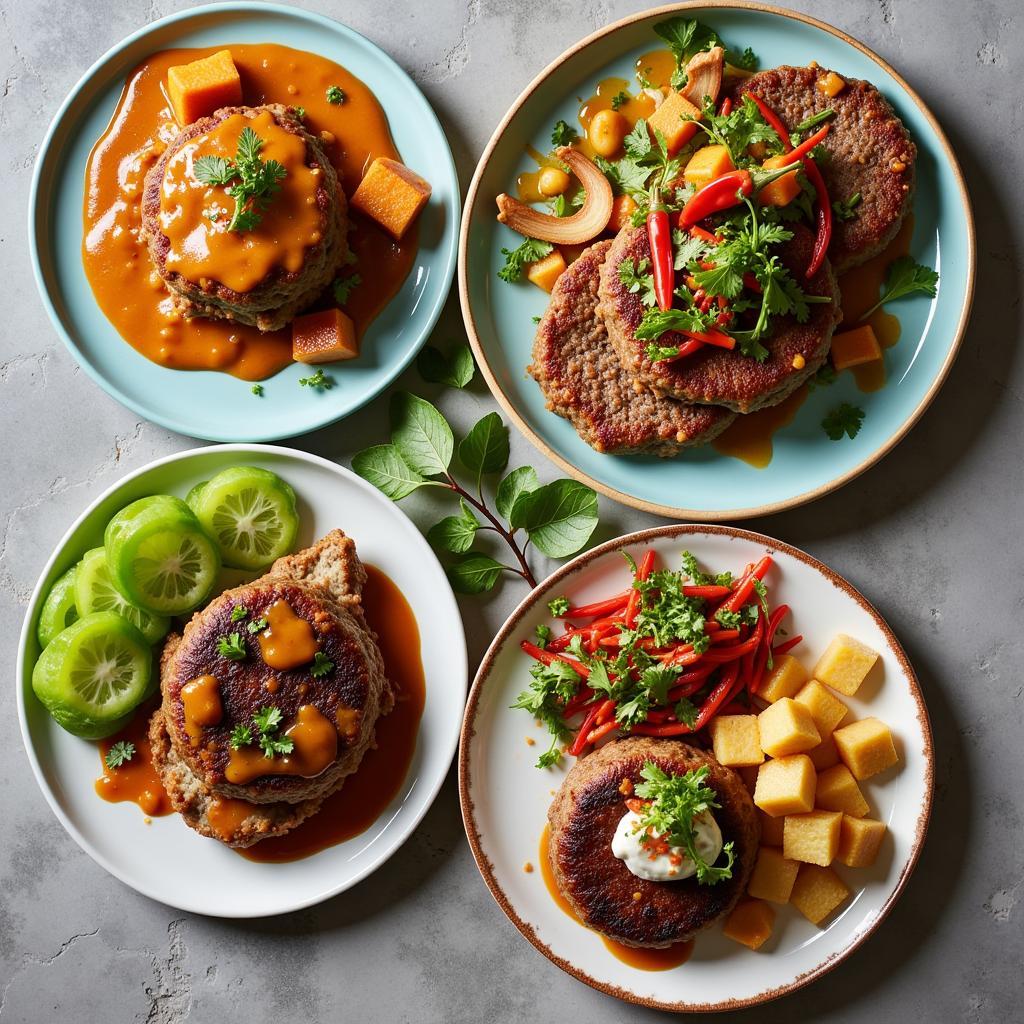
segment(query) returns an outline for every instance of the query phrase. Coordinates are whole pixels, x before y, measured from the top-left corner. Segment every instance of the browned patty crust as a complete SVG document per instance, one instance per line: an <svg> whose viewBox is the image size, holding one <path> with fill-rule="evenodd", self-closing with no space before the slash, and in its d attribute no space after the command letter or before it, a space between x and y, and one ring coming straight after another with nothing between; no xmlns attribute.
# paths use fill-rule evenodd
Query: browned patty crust
<svg viewBox="0 0 1024 1024"><path fill-rule="evenodd" d="M727 914L744 892L756 858L761 828L751 797L737 773L723 766L710 754L680 741L639 737L609 743L576 762L567 775L548 812L551 831L549 857L557 886L586 925L616 940L633 946L662 947L689 938ZM636 877L612 852L611 845L617 825L627 810L620 788L624 780L639 784L641 768L651 760L668 772L681 774L706 764L710 768L707 784L715 790L721 807L713 812L725 842L733 841L736 857L731 877L714 885L700 885L695 878L660 883Z"/></svg>
<svg viewBox="0 0 1024 1024"><path fill-rule="evenodd" d="M659 396L630 376L611 347L603 321L596 316L601 265L613 243L603 240L587 248L558 279L547 310L539 324L533 346L533 360L527 371L539 382L550 410L569 420L583 440L602 453L646 453L669 457L686 447L703 444L719 434L735 417L722 408L687 404Z"/></svg>
<svg viewBox="0 0 1024 1024"><path fill-rule="evenodd" d="M646 357L647 342L634 337L645 309L638 294L630 292L620 279L619 268L624 260L642 261L651 257L646 229L625 227L616 237L601 270L599 315L603 317L611 343L625 368L654 389L682 401L720 405L744 413L779 403L815 372L827 357L834 329L840 318L838 287L828 259L809 282L803 278L813 250L813 235L801 225L792 225L793 239L779 247L779 257L807 295L828 297L831 302L811 305L809 319L801 325L794 316L774 317L771 333L762 342L769 354L763 362L735 351L709 346L678 361L653 362ZM683 345L688 339L671 330L658 339L659 346Z"/></svg>
<svg viewBox="0 0 1024 1024"><path fill-rule="evenodd" d="M336 174L318 139L305 130L292 108L277 104L254 107L225 107L181 130L146 176L142 201L142 234L154 264L180 312L187 317L202 317L232 320L268 331L280 329L318 298L336 274L348 254L347 231L347 201ZM321 169L320 183L315 192L315 202L322 219L321 241L307 250L302 268L296 272L277 267L253 289L240 293L211 278L197 284L165 266L170 243L160 229L161 189L168 162L183 145L213 129L216 125L237 113L251 119L268 110L280 128L304 140L308 166Z"/></svg>
<svg viewBox="0 0 1024 1024"><path fill-rule="evenodd" d="M749 91L765 101L791 130L807 117L830 108L835 112L830 131L823 144L830 157L819 164L832 201L843 202L859 192L861 198L854 218L845 222L834 217L832 240L828 255L838 273L863 262L882 251L895 236L910 206L915 178L916 149L903 122L877 88L865 81L845 78L846 86L835 96L830 97L817 86L830 72L827 68L782 66L755 74L734 88L734 96Z"/></svg>

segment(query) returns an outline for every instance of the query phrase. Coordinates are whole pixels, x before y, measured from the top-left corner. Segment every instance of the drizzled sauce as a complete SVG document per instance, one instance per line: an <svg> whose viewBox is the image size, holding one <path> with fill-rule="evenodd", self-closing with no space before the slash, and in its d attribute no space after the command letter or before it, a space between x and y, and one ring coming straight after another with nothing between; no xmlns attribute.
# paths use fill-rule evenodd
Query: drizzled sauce
<svg viewBox="0 0 1024 1024"><path fill-rule="evenodd" d="M216 796L209 804L206 813L208 823L215 833L225 841L229 840L237 834L244 822L255 810L256 806L248 801L220 796Z"/></svg>
<svg viewBox="0 0 1024 1024"><path fill-rule="evenodd" d="M219 691L219 682L214 676L204 675L185 684L181 689L181 695L183 707L184 727L193 747L198 747L201 741L203 728L218 725L223 716L223 707Z"/></svg>
<svg viewBox="0 0 1024 1024"><path fill-rule="evenodd" d="M740 416L721 434L712 441L712 447L721 454L740 459L757 468L763 468L770 463L773 453L773 439L776 432L791 422L807 397L808 389L805 383L778 405Z"/></svg>
<svg viewBox="0 0 1024 1024"><path fill-rule="evenodd" d="M602 935L601 939L610 953L622 962L639 970L654 971L668 970L683 965L690 959L694 946L694 940L686 940L661 949L642 948L629 946ZM555 881L549 858L550 828L546 824L541 835L539 853L540 873L552 899L560 909L583 927L588 927L578 917L559 889Z"/></svg>
<svg viewBox="0 0 1024 1024"><path fill-rule="evenodd" d="M408 602L389 577L371 565L366 565L367 581L363 593L364 608L369 625L377 633L387 675L397 690L395 708L376 723L376 748L367 751L357 772L347 779L342 789L327 799L317 813L284 836L267 839L237 853L247 859L264 862L286 862L306 857L365 832L380 816L403 787L412 759L425 700L425 684L417 623Z"/></svg>
<svg viewBox="0 0 1024 1024"><path fill-rule="evenodd" d="M295 722L284 731L284 735L293 741L293 749L290 753L267 758L259 747L253 745L231 750L224 776L230 784L242 785L266 775L291 775L309 778L317 776L333 763L337 756L338 732L334 724L313 705L303 705L298 709Z"/></svg>
<svg viewBox="0 0 1024 1024"><path fill-rule="evenodd" d="M297 615L286 601L279 599L274 602L266 612L267 628L259 634L258 641L263 661L268 666L281 671L297 668L312 662L319 648L312 625Z"/></svg>
<svg viewBox="0 0 1024 1024"><path fill-rule="evenodd" d="M226 321L184 319L175 311L139 237L144 177L179 131L163 91L167 68L202 58L225 46L170 50L154 54L130 74L110 125L95 145L87 163L83 217L83 265L100 309L125 340L150 360L175 369L215 369L249 380L265 379L291 362L291 329L263 334L255 328ZM383 110L368 87L340 66L316 55L273 44L233 44L228 47L239 70L246 106L274 102L304 106L307 131L321 136L324 150L339 173L346 194L351 195L369 163L378 156L402 159L394 146ZM399 243L357 212L350 211L353 228L348 239L363 283L354 289L345 307L360 335L401 287L412 265L418 247L415 225ZM338 84L347 95L344 104L332 105L326 101L326 88ZM334 300L327 296L313 308L327 308Z"/></svg>
<svg viewBox="0 0 1024 1024"><path fill-rule="evenodd" d="M109 802L135 802L148 817L164 816L172 812L171 803L153 766L148 731L153 705L148 704L138 710L131 722L117 734L99 742L99 748L103 775L95 781L95 791L103 799ZM115 743L125 741L135 745L135 753L130 760L113 769L106 766L105 758Z"/></svg>

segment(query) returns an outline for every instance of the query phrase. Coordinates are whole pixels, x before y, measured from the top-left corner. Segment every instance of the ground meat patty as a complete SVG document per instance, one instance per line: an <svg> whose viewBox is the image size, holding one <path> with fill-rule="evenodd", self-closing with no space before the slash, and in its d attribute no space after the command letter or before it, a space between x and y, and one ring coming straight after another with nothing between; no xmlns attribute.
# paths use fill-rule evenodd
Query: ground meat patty
<svg viewBox="0 0 1024 1024"><path fill-rule="evenodd" d="M336 174L318 139L307 132L290 107L273 104L259 107L225 107L183 129L146 175L142 204L142 234L155 267L166 286L178 310L185 316L233 320L269 332L283 327L321 295L347 257L347 201ZM268 110L279 128L302 139L307 150L306 166L320 168L321 176L313 198L322 219L321 241L307 249L301 269L292 272L278 266L255 287L240 293L210 277L196 283L165 265L171 243L160 227L161 189L170 159L186 144L216 127L219 123L238 113L250 119Z"/></svg>
<svg viewBox="0 0 1024 1024"><path fill-rule="evenodd" d="M713 755L676 740L635 737L610 743L576 762L564 781L549 810L551 834L549 854L556 883L579 917L590 927L618 941L634 946L661 947L689 938L726 914L745 891L759 847L760 825L749 793L737 773L720 765ZM733 841L736 857L731 877L714 885L700 885L695 878L659 883L636 877L610 850L616 827L627 810L621 786L624 780L641 783L640 770L647 761L654 761L666 771L681 774L706 764L711 769L706 783L716 791L721 807L713 812L725 842Z"/></svg>
<svg viewBox="0 0 1024 1024"><path fill-rule="evenodd" d="M832 98L816 86L831 72L825 68L784 66L757 73L734 88L735 95L751 91L773 108L789 130L811 115L829 108L835 112L830 131L823 144L830 157L819 164L832 201L845 201L858 192L862 196L854 218L844 222L835 217L829 257L838 273L863 262L882 251L895 236L911 204L915 175L916 148L900 118L879 91L867 81L846 78L846 86Z"/></svg>
<svg viewBox="0 0 1024 1024"><path fill-rule="evenodd" d="M770 355L762 362L738 352L710 346L678 361L651 362L646 355L647 342L634 337L645 309L638 294L630 292L620 279L619 266L629 258L637 262L651 257L646 229L626 227L617 236L602 267L598 313L604 320L612 344L624 367L650 386L667 395L683 401L720 405L744 413L779 403L820 368L829 351L833 331L840 318L838 286L827 259L812 281L803 280L813 247L813 235L801 225L792 225L793 239L778 248L779 257L806 294L829 297L832 302L809 305L809 318L802 325L792 316L775 318L771 334L762 341ZM674 332L666 332L657 343L666 346L686 343L686 338Z"/></svg>
<svg viewBox="0 0 1024 1024"><path fill-rule="evenodd" d="M189 622L182 635L168 638L161 663L162 717L175 754L197 781L210 792L259 804L296 803L321 799L340 788L346 776L354 772L373 741L377 718L392 709L393 695L375 639L362 616L360 596L365 573L350 539L336 529L312 548L278 561L262 579L224 592ZM281 733L295 721L301 707L311 706L338 729L336 758L314 777L271 773L274 759L266 759L268 773L248 782L229 783L224 774L232 755L230 737L235 725L251 725L254 713L271 705L281 709ZM246 632L244 624L265 617L271 604L283 599L298 617L312 624L319 648L334 665L327 673L313 677L309 664L290 670L273 669L263 662L257 637ZM187 734L181 687L202 676L214 676L223 714L218 724L205 726L197 739ZM248 657L230 661L218 652L217 640L236 631L246 638ZM232 609L243 605L248 615L240 622L232 620Z"/></svg>
<svg viewBox="0 0 1024 1024"><path fill-rule="evenodd" d="M709 406L695 406L659 396L627 374L609 342L604 323L595 315L601 266L612 243L603 240L589 247L558 279L549 306L538 327L533 348L533 360L528 369L546 395L548 408L571 422L581 438L601 453L646 453L672 457L685 447L704 444L726 428L733 418L726 410Z"/></svg>

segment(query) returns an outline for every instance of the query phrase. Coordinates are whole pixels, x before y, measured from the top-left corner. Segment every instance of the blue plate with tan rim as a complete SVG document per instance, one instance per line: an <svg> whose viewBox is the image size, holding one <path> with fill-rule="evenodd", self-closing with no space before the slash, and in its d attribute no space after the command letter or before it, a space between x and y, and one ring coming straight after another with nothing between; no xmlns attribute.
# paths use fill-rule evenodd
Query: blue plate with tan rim
<svg viewBox="0 0 1024 1024"><path fill-rule="evenodd" d="M470 338L492 393L525 435L546 455L566 471L618 501L659 515L707 521L738 519L782 510L813 500L845 484L879 460L905 436L924 411L948 375L965 332L973 292L975 261L973 220L963 178L945 135L922 101L894 69L849 35L807 16L755 3L688 3L639 13L604 28L571 47L526 87L490 140L470 187L463 218L459 265L460 299ZM772 459L759 469L755 453L746 447L743 459L706 446L670 459L599 454L578 437L570 423L547 409L540 388L526 373L534 332L533 319L545 311L548 296L530 283L506 284L496 277L504 262L501 248L515 249L522 237L496 221L495 196L511 190L520 174L538 168L528 150L549 151L552 127L560 118L577 127L581 103L601 80L615 77L634 82L635 59L665 45L653 32L653 24L675 14L701 19L734 47L752 46L762 68L816 62L852 78L866 79L880 89L905 123L918 148L917 177L908 250L916 260L941 272L936 297L908 296L885 307L900 322L899 342L884 352L886 385L868 391L876 383L844 371L833 385L812 390L790 421L774 432ZM824 415L846 401L865 410L863 425L855 438L832 442L822 429Z"/></svg>
<svg viewBox="0 0 1024 1024"><path fill-rule="evenodd" d="M390 57L354 30L322 16L286 6L260 3L224 3L185 11L149 24L113 48L89 70L62 105L41 147L32 186L29 217L30 246L37 282L51 320L77 361L110 395L149 420L183 434L219 441L268 441L307 432L344 417L379 394L412 359L435 324L448 293L455 268L460 207L459 185L450 149L437 117L414 82ZM320 392L298 384L310 369L294 363L263 383L263 397L254 397L250 383L220 372L171 370L148 360L123 339L98 306L82 265L83 197L86 164L93 145L106 129L130 72L152 53L172 48L271 43L317 54L338 64L368 86L382 106L401 159L431 183L433 196L419 218L419 249L405 282L363 337L360 356L331 370L335 386Z"/></svg>

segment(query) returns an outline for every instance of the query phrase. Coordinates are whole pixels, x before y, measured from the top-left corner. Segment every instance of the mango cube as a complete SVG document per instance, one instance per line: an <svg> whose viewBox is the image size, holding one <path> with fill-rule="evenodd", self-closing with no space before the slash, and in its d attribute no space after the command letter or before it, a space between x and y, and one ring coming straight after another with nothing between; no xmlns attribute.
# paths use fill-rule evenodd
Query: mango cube
<svg viewBox="0 0 1024 1024"><path fill-rule="evenodd" d="M757 860L749 881L747 892L752 897L782 904L787 903L800 866L798 861L787 859L781 851L770 846L762 846L759 851Z"/></svg>
<svg viewBox="0 0 1024 1024"><path fill-rule="evenodd" d="M739 902L724 922L723 932L726 936L754 950L758 949L770 937L775 915L774 909L766 903L757 900L750 899Z"/></svg>
<svg viewBox="0 0 1024 1024"><path fill-rule="evenodd" d="M812 923L818 925L846 900L850 891L834 871L829 868L810 864L801 864L789 901Z"/></svg>
<svg viewBox="0 0 1024 1024"><path fill-rule="evenodd" d="M366 172L351 199L351 205L377 222L396 239L400 239L409 228L431 196L431 186L427 181L399 162L389 158L377 157Z"/></svg>
<svg viewBox="0 0 1024 1024"><path fill-rule="evenodd" d="M832 693L833 692L816 680L811 679L796 695L793 699L807 707L821 737L828 737L848 713L848 707Z"/></svg>
<svg viewBox="0 0 1024 1024"><path fill-rule="evenodd" d="M858 327L833 335L831 353L833 365L837 371L878 360L882 357L881 348L873 329L868 323Z"/></svg>
<svg viewBox="0 0 1024 1024"><path fill-rule="evenodd" d="M167 73L167 92L176 121L182 128L222 107L242 104L242 92L240 78L230 51L226 49L187 64L169 67Z"/></svg>
<svg viewBox="0 0 1024 1024"><path fill-rule="evenodd" d="M878 719L871 717L853 723L836 730L833 735L840 758L857 780L866 779L896 764L899 760L891 733L888 727Z"/></svg>
<svg viewBox="0 0 1024 1024"><path fill-rule="evenodd" d="M810 712L805 706L788 697L783 697L760 713L757 718L761 748L772 757L780 757L804 752L818 745L820 737Z"/></svg>
<svg viewBox="0 0 1024 1024"><path fill-rule="evenodd" d="M763 845L782 848L784 832L784 817L774 817L759 809L758 814L761 824L761 841Z"/></svg>
<svg viewBox="0 0 1024 1024"><path fill-rule="evenodd" d="M713 745L715 756L721 764L733 767L759 765L764 761L764 753L761 746L757 715L727 715L713 718L709 725L709 730Z"/></svg>
<svg viewBox="0 0 1024 1024"><path fill-rule="evenodd" d="M566 269L566 262L561 252L556 249L547 256L528 265L527 272L527 279L548 293L552 291L558 279Z"/></svg>
<svg viewBox="0 0 1024 1024"><path fill-rule="evenodd" d="M857 783L849 769L842 763L818 773L815 801L815 807L820 810L839 811L856 818L863 817L868 813L869 807Z"/></svg>
<svg viewBox="0 0 1024 1024"><path fill-rule="evenodd" d="M887 829L884 823L875 819L853 817L844 813L842 821L837 859L844 864L851 867L870 867L874 862Z"/></svg>
<svg viewBox="0 0 1024 1024"><path fill-rule="evenodd" d="M757 696L772 704L783 697L792 697L801 689L808 679L808 674L803 665L790 655L782 655L775 658L772 670L762 683L757 692Z"/></svg>
<svg viewBox="0 0 1024 1024"><path fill-rule="evenodd" d="M294 319L292 327L293 360L309 364L324 363L353 358L360 354L354 323L348 315L339 309L332 308L327 310L303 315Z"/></svg>
<svg viewBox="0 0 1024 1024"><path fill-rule="evenodd" d="M649 116L647 123L652 135L656 132L661 132L670 154L675 153L692 138L697 130L697 124L701 116L701 111L678 92L671 91L654 113Z"/></svg>
<svg viewBox="0 0 1024 1024"><path fill-rule="evenodd" d="M702 147L695 152L686 165L683 174L684 182L698 189L727 173L733 171L734 167L729 149L725 145L716 144Z"/></svg>
<svg viewBox="0 0 1024 1024"><path fill-rule="evenodd" d="M812 763L806 755L796 754L767 761L760 766L754 796L754 804L773 817L809 812L813 809L814 794L816 779Z"/></svg>
<svg viewBox="0 0 1024 1024"><path fill-rule="evenodd" d="M817 662L813 674L815 678L847 696L854 696L867 675L879 658L878 653L859 641L844 634L838 634Z"/></svg>
<svg viewBox="0 0 1024 1024"><path fill-rule="evenodd" d="M842 812L814 811L808 813L785 816L783 854L788 859L824 866L828 866L835 857L838 849L842 817Z"/></svg>
<svg viewBox="0 0 1024 1024"><path fill-rule="evenodd" d="M839 763L839 755L833 737L830 735L823 738L819 745L806 752L814 765L816 771L821 771Z"/></svg>

